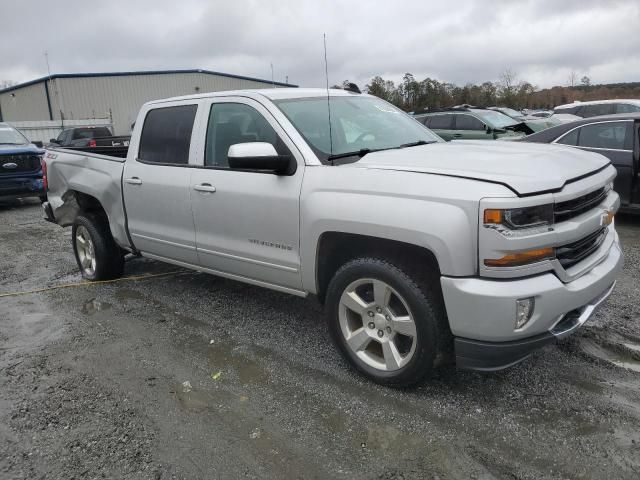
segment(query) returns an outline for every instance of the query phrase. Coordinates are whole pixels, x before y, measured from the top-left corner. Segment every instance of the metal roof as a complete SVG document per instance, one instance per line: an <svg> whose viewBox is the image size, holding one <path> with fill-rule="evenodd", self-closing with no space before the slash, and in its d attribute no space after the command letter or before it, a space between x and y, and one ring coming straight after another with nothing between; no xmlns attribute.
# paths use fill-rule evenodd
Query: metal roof
<svg viewBox="0 0 640 480"><path fill-rule="evenodd" d="M81 73L55 74L46 76L26 82L11 86L4 89L0 90L0 94L5 93L25 87L40 83L48 80L52 80L60 78L82 78L101 77L124 76L136 76L153 75L174 74L199 73L260 82L267 84L277 85L283 87L297 87L297 85L244 76L200 69L186 69L182 70L164 70L142 71L109 72L97 73Z"/></svg>

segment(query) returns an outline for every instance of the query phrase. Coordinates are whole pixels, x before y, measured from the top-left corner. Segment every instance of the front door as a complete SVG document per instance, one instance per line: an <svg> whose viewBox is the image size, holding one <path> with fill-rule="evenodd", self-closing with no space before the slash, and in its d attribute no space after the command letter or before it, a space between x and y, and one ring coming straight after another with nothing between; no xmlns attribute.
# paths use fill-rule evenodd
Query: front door
<svg viewBox="0 0 640 480"><path fill-rule="evenodd" d="M144 253L191 264L197 264L197 256L195 244L195 233L190 198L190 179L192 169L188 168L190 153L190 146L197 105L172 105L148 110L142 129L137 157L126 162L123 177L123 190L129 230L135 247ZM132 145L131 148L137 149L138 145Z"/></svg>
<svg viewBox="0 0 640 480"><path fill-rule="evenodd" d="M302 157L284 131L264 106L253 100L242 98L215 99L207 108L206 137L201 149L200 168L193 168L191 180L191 198L196 230L196 239L199 261L201 265L227 274L288 288L301 289L299 242L299 199L304 168ZM248 142L267 142L272 144L280 155L292 155L298 165L294 174L285 176L253 171L233 170L229 168L227 155L230 145Z"/></svg>

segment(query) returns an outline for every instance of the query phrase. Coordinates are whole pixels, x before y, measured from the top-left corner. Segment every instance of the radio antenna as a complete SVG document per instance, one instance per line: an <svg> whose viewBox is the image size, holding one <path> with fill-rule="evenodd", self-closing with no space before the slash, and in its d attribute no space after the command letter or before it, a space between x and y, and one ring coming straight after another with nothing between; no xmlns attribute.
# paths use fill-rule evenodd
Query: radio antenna
<svg viewBox="0 0 640 480"><path fill-rule="evenodd" d="M329 126L330 153L330 155L333 155L332 142L332 135L331 118L330 99L329 90L328 67L327 58L326 37L326 33L323 33L324 52L325 70L326 87L327 97L328 116Z"/></svg>

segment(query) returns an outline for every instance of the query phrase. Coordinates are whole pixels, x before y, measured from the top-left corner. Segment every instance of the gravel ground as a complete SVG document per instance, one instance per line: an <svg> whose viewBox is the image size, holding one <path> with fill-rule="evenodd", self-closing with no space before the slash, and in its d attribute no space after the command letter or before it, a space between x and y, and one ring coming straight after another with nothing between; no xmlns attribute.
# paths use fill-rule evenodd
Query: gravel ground
<svg viewBox="0 0 640 480"><path fill-rule="evenodd" d="M548 346L521 364L503 372L487 375L445 369L420 388L407 391L377 387L352 372L331 344L319 305L310 301L145 260L132 258L126 264L126 276L174 272L148 279L48 290L43 292L0 298L0 479L75 478L167 479L172 478L517 479L563 478L640 479L640 319L639 293L640 219L620 217L618 225L626 257L626 268L610 301L582 331L561 344ZM71 252L70 232L42 221L38 201L0 203L0 293L30 290L80 281Z"/></svg>

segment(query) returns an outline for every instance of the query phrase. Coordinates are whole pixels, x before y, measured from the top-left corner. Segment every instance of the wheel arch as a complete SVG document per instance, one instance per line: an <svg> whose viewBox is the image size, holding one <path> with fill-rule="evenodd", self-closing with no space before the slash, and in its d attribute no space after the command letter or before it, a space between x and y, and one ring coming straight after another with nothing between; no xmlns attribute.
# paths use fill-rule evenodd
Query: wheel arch
<svg viewBox="0 0 640 480"><path fill-rule="evenodd" d="M320 235L317 245L315 263L315 279L316 295L322 304L326 295L327 288L336 271L347 262L356 258L369 256L385 258L398 261L403 264L426 265L424 271L439 278L441 273L439 261L433 251L425 247L401 241L373 236L333 231L328 231Z"/></svg>

